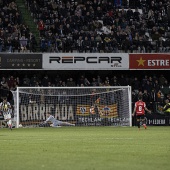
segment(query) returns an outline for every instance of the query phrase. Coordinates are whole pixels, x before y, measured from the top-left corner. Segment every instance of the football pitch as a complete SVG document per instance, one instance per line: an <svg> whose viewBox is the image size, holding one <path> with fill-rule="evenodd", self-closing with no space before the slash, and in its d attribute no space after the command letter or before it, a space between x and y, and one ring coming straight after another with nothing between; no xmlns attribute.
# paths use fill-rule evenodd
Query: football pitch
<svg viewBox="0 0 170 170"><path fill-rule="evenodd" d="M14 129L11 131L8 129L0 129L0 170L74 170L161 170L170 170L170 127L160 127L152 126L145 130L142 128L139 132L137 127L72 127L50 128L24 128Z"/></svg>

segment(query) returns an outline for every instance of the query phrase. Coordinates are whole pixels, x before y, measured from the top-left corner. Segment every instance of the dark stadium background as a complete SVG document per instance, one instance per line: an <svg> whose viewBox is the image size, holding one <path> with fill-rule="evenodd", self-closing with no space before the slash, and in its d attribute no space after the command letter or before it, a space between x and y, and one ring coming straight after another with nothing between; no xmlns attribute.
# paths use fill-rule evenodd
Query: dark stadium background
<svg viewBox="0 0 170 170"><path fill-rule="evenodd" d="M89 81L91 81L93 77L97 78L98 74L100 76L103 81L104 81L106 77L109 77L110 79L114 76L116 76L118 80L119 79L121 75L128 76L126 77L132 78L136 77L140 80L142 80L146 74L147 75L152 77L155 75L158 79L162 74L168 81L169 83L170 79L170 76L169 78L170 71L168 70L112 70L114 71L107 70L109 71L103 70L97 70L99 71L93 70L83 70L85 71L79 70L71 70L67 71L55 70L17 70L13 71L9 70L1 70L0 73L0 77L4 76L7 77L11 76L12 75L15 77L20 77L22 82L22 80L23 76L28 75L29 79L30 78L34 75L37 75L40 79L44 77L46 75L48 75L51 80L53 81L53 77L54 79L58 74L62 81L66 81L68 78L72 77L75 82L77 82L79 78L83 75L83 76L88 78Z"/></svg>

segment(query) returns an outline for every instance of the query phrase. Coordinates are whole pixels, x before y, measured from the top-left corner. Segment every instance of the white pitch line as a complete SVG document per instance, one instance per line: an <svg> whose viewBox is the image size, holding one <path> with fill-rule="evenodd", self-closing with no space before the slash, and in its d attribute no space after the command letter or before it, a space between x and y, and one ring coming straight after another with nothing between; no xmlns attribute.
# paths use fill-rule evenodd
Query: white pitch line
<svg viewBox="0 0 170 170"><path fill-rule="evenodd" d="M105 139L109 139L122 140L132 140L134 138L107 138Z"/></svg>

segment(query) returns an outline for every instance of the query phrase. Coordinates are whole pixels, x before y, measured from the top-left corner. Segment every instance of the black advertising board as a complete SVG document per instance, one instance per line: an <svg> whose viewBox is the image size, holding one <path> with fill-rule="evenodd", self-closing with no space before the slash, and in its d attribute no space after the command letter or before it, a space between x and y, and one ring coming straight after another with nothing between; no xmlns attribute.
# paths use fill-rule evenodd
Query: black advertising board
<svg viewBox="0 0 170 170"><path fill-rule="evenodd" d="M18 54L20 53L16 54L15 53L11 54L3 53L1 54L0 55L0 69L32 69L30 70L37 69L42 69L42 54Z"/></svg>

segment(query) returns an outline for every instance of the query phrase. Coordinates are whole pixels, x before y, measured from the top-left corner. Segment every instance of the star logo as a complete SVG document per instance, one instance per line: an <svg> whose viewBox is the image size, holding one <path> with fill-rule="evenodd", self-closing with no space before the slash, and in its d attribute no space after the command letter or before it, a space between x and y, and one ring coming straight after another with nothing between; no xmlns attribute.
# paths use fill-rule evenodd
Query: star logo
<svg viewBox="0 0 170 170"><path fill-rule="evenodd" d="M138 66L142 65L143 66L144 66L144 62L147 60L143 60L141 56L139 60L135 60L138 62Z"/></svg>

